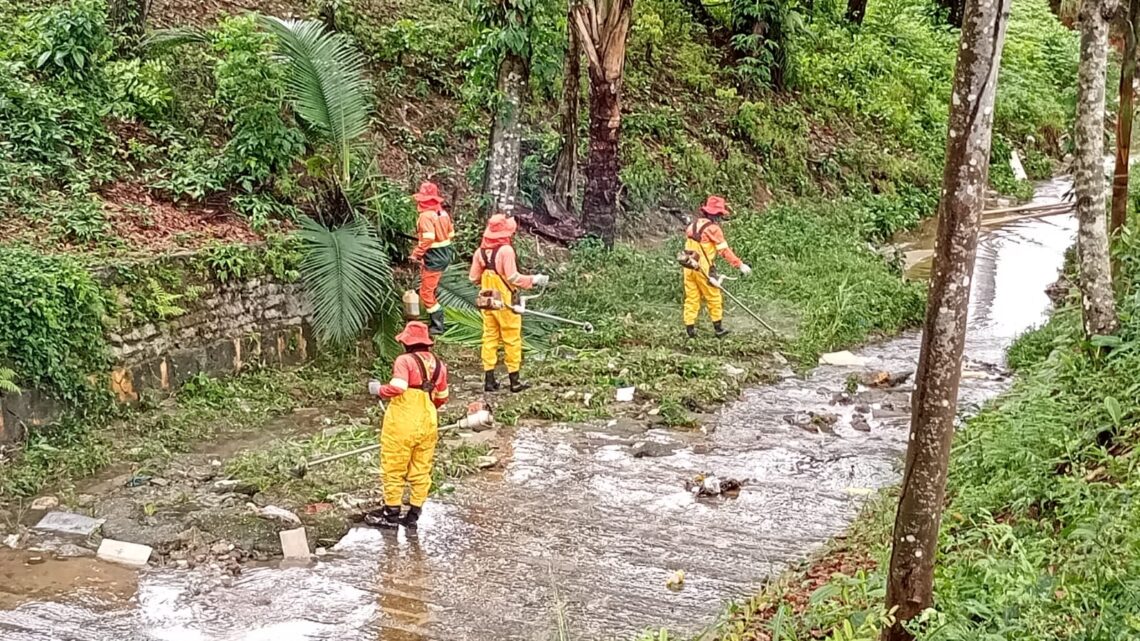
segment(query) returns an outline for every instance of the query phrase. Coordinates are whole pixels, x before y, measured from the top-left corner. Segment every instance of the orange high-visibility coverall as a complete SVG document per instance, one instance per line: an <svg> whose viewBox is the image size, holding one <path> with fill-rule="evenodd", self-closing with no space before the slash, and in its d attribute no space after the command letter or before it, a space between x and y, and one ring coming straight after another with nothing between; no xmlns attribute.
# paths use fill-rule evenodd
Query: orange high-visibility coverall
<svg viewBox="0 0 1140 641"><path fill-rule="evenodd" d="M499 291L505 308L498 310L481 310L483 321L481 356L484 371L494 370L497 364L499 346L503 345L505 366L510 374L520 371L522 359L522 316L509 308L515 301L515 289L532 289L534 277L518 273L515 251L508 238L489 239L485 234L482 244L473 257L469 278L484 290L488 289Z"/></svg>
<svg viewBox="0 0 1140 641"><path fill-rule="evenodd" d="M686 237L685 250L696 254L700 265L700 270L683 269L684 300L683 319L685 326L696 324L702 300L706 303L711 322L717 322L723 319L723 296L720 289L710 283L708 276L715 273L714 260L718 254L734 267L739 268L743 263L726 242L723 231L720 225L706 218L699 218L686 228Z"/></svg>
<svg viewBox="0 0 1140 641"><path fill-rule="evenodd" d="M430 491L432 466L438 438L438 421L437 408L445 403L449 395L446 364L429 352L423 351L402 354L394 361L392 379L380 388L380 397L390 400L383 419L381 435L381 463L384 501L386 506L401 506L405 484L410 486L410 504L415 507L422 507ZM425 391L425 374L427 381L433 382L434 388L430 393Z"/></svg>
<svg viewBox="0 0 1140 641"><path fill-rule="evenodd" d="M412 260L421 261L421 280L419 295L427 313L431 314L442 308L437 300L436 293L441 276L453 259L452 241L453 233L453 223L448 213L433 202L418 202L419 214L417 225L418 243L411 255Z"/></svg>

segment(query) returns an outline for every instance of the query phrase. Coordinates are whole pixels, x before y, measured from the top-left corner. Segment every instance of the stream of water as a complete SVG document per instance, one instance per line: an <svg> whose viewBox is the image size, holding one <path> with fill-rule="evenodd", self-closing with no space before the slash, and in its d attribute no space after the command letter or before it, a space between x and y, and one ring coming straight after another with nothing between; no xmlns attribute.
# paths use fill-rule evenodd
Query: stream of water
<svg viewBox="0 0 1140 641"><path fill-rule="evenodd" d="M742 399L722 409L705 433L683 433L622 423L523 428L517 431L503 471L465 480L451 497L429 501L417 536L357 527L314 567L252 568L226 586L196 571L152 569L142 572L134 589L80 581L60 596L22 602L0 613L0 638L11 641L288 641L553 639L560 620L580 639L626 639L651 626L666 626L692 634L711 624L725 601L754 593L764 581L804 557L849 525L869 493L898 479L909 414L909 387L855 399L873 406L869 433L852 428L853 405L832 405L832 398L853 371L914 369L920 337L913 332L857 352L869 362L862 368L821 366L805 378L789 377L774 385L748 390ZM972 297L961 406L975 405L1003 391L1008 382L991 373L1013 336L1044 319L1049 303L1044 290L1056 277L1064 251L1075 237L1075 221L1065 215L987 225L980 240ZM702 471L744 481L737 498L697 499L683 485ZM837 414L835 426L818 434L796 424L806 412ZM1070 184L1060 178L1038 185L1036 202L1055 202ZM933 239L921 234L907 249L919 274ZM683 590L666 589L666 578L678 568L687 572ZM652 456L635 457L633 444L653 442Z"/></svg>

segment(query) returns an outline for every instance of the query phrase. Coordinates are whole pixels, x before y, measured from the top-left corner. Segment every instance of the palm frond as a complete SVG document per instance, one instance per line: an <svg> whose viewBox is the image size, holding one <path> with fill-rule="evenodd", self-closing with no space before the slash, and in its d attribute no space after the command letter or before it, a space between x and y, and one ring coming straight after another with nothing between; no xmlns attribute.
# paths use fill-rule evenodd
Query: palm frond
<svg viewBox="0 0 1140 641"><path fill-rule="evenodd" d="M445 307L445 314L447 322L447 330L442 338L445 342L470 349L477 349L481 346L482 332L482 315L477 309L462 309L454 307ZM544 351L549 348L549 329L535 329L536 324L524 323L523 348L525 352Z"/></svg>
<svg viewBox="0 0 1140 641"><path fill-rule="evenodd" d="M394 294L391 270L387 256L369 224L362 218L356 217L338 228L330 230L306 216L301 222L300 234L304 248L300 271L312 304L314 329L319 341L337 344L349 343L357 338L383 300L392 300Z"/></svg>
<svg viewBox="0 0 1140 641"><path fill-rule="evenodd" d="M464 311L478 312L475 306L475 300L478 294L478 289L468 278L467 269L461 264L453 264L446 269L440 280L437 292L440 303L446 307Z"/></svg>
<svg viewBox="0 0 1140 641"><path fill-rule="evenodd" d="M266 16L263 23L278 37L281 54L288 66L288 95L295 111L322 140L334 148L342 165L343 179L348 183L350 150L355 141L367 132L370 108L370 86L365 75L365 58L346 35L327 30L321 22L313 20L290 20Z"/></svg>
<svg viewBox="0 0 1140 641"><path fill-rule="evenodd" d="M177 47L188 44L206 44L210 42L209 35L202 29L195 27L177 27L156 30L147 34L142 42L142 47L145 51L152 52Z"/></svg>
<svg viewBox="0 0 1140 641"><path fill-rule="evenodd" d="M19 394L22 390L15 382L16 378L16 374L14 370L7 368L0 367L0 393L6 393Z"/></svg>

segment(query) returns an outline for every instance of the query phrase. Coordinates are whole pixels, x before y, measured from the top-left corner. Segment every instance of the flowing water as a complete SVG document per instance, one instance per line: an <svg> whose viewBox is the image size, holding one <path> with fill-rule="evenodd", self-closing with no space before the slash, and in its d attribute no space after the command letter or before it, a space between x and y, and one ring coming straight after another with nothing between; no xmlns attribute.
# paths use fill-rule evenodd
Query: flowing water
<svg viewBox="0 0 1140 641"><path fill-rule="evenodd" d="M0 638L13 641L254 640L420 640L555 639L558 624L568 626L571 639L626 639L653 625L695 633L713 622L724 601L753 593L765 580L806 556L848 525L869 493L898 479L906 435L909 387L862 395L849 405L830 403L852 372L914 370L919 341L913 333L861 350L867 367L819 367L806 378L789 377L776 384L747 391L743 398L721 410L705 432L681 433L619 422L518 429L502 471L463 481L452 496L428 502L417 536L357 527L314 567L252 568L228 585L213 580L202 571L144 570L133 591L78 587L20 602L0 601ZM962 401L963 410L999 393L1008 383L992 373L1013 336L1043 319L1049 304L1043 290L1056 276L1064 251L1075 235L1075 221L1066 215L987 225L980 241L972 298ZM736 498L694 498L684 481L702 472L743 480L744 487ZM802 418L808 412L836 414L838 422L821 432L804 430ZM1070 183L1059 179L1041 184L1036 197L1043 203L1058 199ZM855 402L873 406L869 433L851 427ZM919 273L931 238L920 236L908 249ZM666 578L678 568L686 573L683 590L667 590Z"/></svg>

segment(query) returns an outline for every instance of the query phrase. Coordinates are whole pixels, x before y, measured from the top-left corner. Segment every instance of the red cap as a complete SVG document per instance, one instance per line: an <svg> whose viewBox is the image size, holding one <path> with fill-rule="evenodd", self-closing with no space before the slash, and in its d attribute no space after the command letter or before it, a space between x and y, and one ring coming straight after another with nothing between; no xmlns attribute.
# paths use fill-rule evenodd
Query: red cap
<svg viewBox="0 0 1140 641"><path fill-rule="evenodd" d="M713 195L708 197L705 204L701 206L701 211L708 215L719 216L725 215L727 211L726 203L723 197Z"/></svg>
<svg viewBox="0 0 1140 641"><path fill-rule="evenodd" d="M500 213L492 216L489 218L483 237L490 240L508 239L514 235L517 229L517 222L512 218Z"/></svg>
<svg viewBox="0 0 1140 641"><path fill-rule="evenodd" d="M420 186L418 192L413 195L413 198L419 203L434 205L440 205L443 201L437 185L429 181L425 181Z"/></svg>
<svg viewBox="0 0 1140 641"><path fill-rule="evenodd" d="M433 341L430 336L427 325L419 321L412 321L407 323L403 331L395 337L396 341L406 346L419 345L432 345Z"/></svg>

